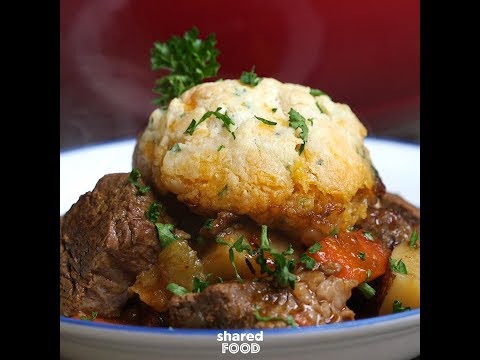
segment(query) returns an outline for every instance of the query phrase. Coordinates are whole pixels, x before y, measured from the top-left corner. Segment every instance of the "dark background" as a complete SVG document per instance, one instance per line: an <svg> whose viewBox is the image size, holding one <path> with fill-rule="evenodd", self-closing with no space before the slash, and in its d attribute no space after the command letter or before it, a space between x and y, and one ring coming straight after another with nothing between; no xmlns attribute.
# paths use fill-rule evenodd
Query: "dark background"
<svg viewBox="0 0 480 360"><path fill-rule="evenodd" d="M182 35L194 25L198 27L202 38L212 32L216 33L221 67L218 76L224 78L238 78L243 70L248 70L255 64L257 74L321 89L330 95L333 100L349 104L369 131L369 135L392 137L419 142L419 73L420 47L419 0L388 2L377 0L354 1L348 0L252 0L234 1L206 0L202 1L108 0L60 0L60 148L66 149L133 136L146 125L146 121L154 106L151 102L155 95L150 91L157 75L150 70L149 51L154 41L166 41L172 34Z"/></svg>

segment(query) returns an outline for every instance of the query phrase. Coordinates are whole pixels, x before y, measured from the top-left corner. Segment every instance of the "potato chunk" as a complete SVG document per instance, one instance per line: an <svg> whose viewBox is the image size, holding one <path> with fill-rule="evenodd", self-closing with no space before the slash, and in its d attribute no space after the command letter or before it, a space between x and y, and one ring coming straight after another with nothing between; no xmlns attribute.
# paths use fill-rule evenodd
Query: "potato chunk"
<svg viewBox="0 0 480 360"><path fill-rule="evenodd" d="M155 310L159 312L165 310L168 302L172 295L171 291L166 290L166 286L170 283L175 283L191 291L193 284L193 278L196 277L203 281L206 277L204 272L203 265L199 259L196 252L192 250L186 240L180 240L174 242L161 251L158 257L157 263L150 269L139 274L135 283L130 289L139 295L140 299Z"/></svg>
<svg viewBox="0 0 480 360"><path fill-rule="evenodd" d="M417 308L420 307L420 241L417 241L415 249L409 246L408 242L403 242L400 244L392 251L391 258L397 261L401 259L405 265L407 270L407 274L403 274L392 272L392 276L393 278L388 289L379 312L381 315L388 314L393 312L393 302L396 300L400 301L403 307Z"/></svg>

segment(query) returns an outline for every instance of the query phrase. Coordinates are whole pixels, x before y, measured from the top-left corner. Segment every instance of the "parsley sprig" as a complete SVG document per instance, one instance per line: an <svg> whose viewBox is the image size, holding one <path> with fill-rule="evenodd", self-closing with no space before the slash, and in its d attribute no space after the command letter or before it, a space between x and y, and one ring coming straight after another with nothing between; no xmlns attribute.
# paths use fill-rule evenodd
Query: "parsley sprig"
<svg viewBox="0 0 480 360"><path fill-rule="evenodd" d="M261 230L261 244L259 249L259 253L255 261L260 265L261 273L266 273L272 276L274 281L274 284L279 287L285 287L289 286L294 290L297 278L297 277L293 272L295 268L295 260L285 257L288 255L292 255L294 250L290 244L288 249L280 253L272 249L267 234L268 229L266 225L262 225ZM267 259L264 255L268 253L273 257L274 263L274 271L267 265Z"/></svg>
<svg viewBox="0 0 480 360"><path fill-rule="evenodd" d="M160 204L154 201L155 202L152 202L148 209L145 212L145 217L150 221L154 223L158 220L158 218L163 210L163 206Z"/></svg>
<svg viewBox="0 0 480 360"><path fill-rule="evenodd" d="M229 259L231 263L235 273L236 279L237 277L238 282L242 283L244 281L240 275L236 266L234 254L234 250L239 253L243 253L241 252L246 251L253 256L254 251L248 243L244 243L244 236L240 236L235 242L235 243L231 245L225 241L220 237L216 237L216 242L221 245L229 246Z"/></svg>
<svg viewBox="0 0 480 360"><path fill-rule="evenodd" d="M173 36L165 42L155 42L151 50L150 55L151 67L153 71L162 70L169 70L170 74L157 79L153 91L159 95L154 101L156 105L164 107L169 103L171 99L177 97L187 90L200 83L207 78L216 76L220 66L217 59L219 52L215 47L216 43L216 38L214 33L209 34L205 40L199 39L199 30L194 26L192 29L184 33L183 38L177 36Z"/></svg>
<svg viewBox="0 0 480 360"><path fill-rule="evenodd" d="M199 125L203 122L208 118L213 115L218 119L222 121L223 123L223 128L224 126L227 130L227 131L231 133L234 139L236 139L235 133L231 131L230 126L235 124L232 119L228 116L226 111L225 110L225 114L220 113L221 107L216 107L218 108L214 111L207 111L201 118L198 122L194 119L193 118L191 122L187 128L184 133L186 134L193 135L193 133Z"/></svg>
<svg viewBox="0 0 480 360"><path fill-rule="evenodd" d="M299 128L301 130L299 134L299 137L303 140L303 144L300 146L299 151L298 150L300 156L301 155L303 151L308 138L308 133L309 131L306 123L306 119L298 112L292 108L291 108L288 114L289 116L289 126L295 129L295 130Z"/></svg>
<svg viewBox="0 0 480 360"><path fill-rule="evenodd" d="M392 258L389 258L390 267L392 271L397 272L395 273L407 274L407 270L406 266L402 260L402 259L397 260Z"/></svg>
<svg viewBox="0 0 480 360"><path fill-rule="evenodd" d="M150 190L150 186L142 186L138 181L141 176L140 172L137 168L133 168L131 172L128 177L128 181L136 187L137 191L137 195L144 195Z"/></svg>
<svg viewBox="0 0 480 360"><path fill-rule="evenodd" d="M393 309L392 310L393 313L403 312L404 311L411 310L411 308L407 306L405 307L403 307L401 302L398 300L394 300L392 306Z"/></svg>
<svg viewBox="0 0 480 360"><path fill-rule="evenodd" d="M175 227L171 224L154 223L157 229L160 244L162 248L166 247L177 240L178 238L172 231Z"/></svg>
<svg viewBox="0 0 480 360"><path fill-rule="evenodd" d="M241 75L240 80L241 82L247 85L253 86L257 86L258 84L261 80L254 71L255 69L255 65L254 65L251 70L250 72L243 71Z"/></svg>
<svg viewBox="0 0 480 360"><path fill-rule="evenodd" d="M97 316L97 312L93 311L91 312L91 316L82 315L80 318L81 320L94 321L95 321L95 320Z"/></svg>
<svg viewBox="0 0 480 360"><path fill-rule="evenodd" d="M189 293L189 290L175 283L169 283L166 287L166 289L176 295L181 296L185 295L185 294Z"/></svg>
<svg viewBox="0 0 480 360"><path fill-rule="evenodd" d="M304 253L300 258L300 262L304 263L306 269L311 270L313 269L316 263L315 259L310 256L306 253ZM320 243L316 242L316 243L309 247L307 251L308 253L312 254L318 252L321 248L322 247Z"/></svg>
<svg viewBox="0 0 480 360"><path fill-rule="evenodd" d="M409 246L414 249L417 248L416 242L418 241L418 233L416 229L414 228L411 234L409 241Z"/></svg>
<svg viewBox="0 0 480 360"><path fill-rule="evenodd" d="M169 283L166 287L166 289L176 295L181 296L186 295L184 294L190 293L190 291L184 287L175 283ZM208 281L203 281L198 278L195 276L193 279L192 293L199 293L203 291L208 285Z"/></svg>

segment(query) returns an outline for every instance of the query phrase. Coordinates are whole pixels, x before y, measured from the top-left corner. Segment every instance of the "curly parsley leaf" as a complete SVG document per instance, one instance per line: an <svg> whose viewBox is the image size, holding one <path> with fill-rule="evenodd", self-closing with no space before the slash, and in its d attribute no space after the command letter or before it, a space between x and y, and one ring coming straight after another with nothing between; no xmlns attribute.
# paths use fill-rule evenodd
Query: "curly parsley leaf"
<svg viewBox="0 0 480 360"><path fill-rule="evenodd" d="M390 266L391 270L395 272L403 274L407 274L407 270L406 266L402 260L403 259L398 260L398 261L395 259L389 258Z"/></svg>
<svg viewBox="0 0 480 360"><path fill-rule="evenodd" d="M282 252L282 255L291 255L295 252L294 251L293 247L291 243L289 243L289 245L288 249Z"/></svg>
<svg viewBox="0 0 480 360"><path fill-rule="evenodd" d="M187 90L200 83L205 79L216 76L220 66L217 59L219 52L215 47L216 43L216 38L214 33L209 34L205 40L199 39L199 32L196 27L192 27L192 29L184 33L183 38L177 36L173 36L165 42L155 42L150 52L151 69L154 71L161 70L167 70L171 73L156 80L153 91L160 96L153 101L157 106L165 107L173 98L177 97Z"/></svg>
<svg viewBox="0 0 480 360"><path fill-rule="evenodd" d="M145 212L145 216L147 219L148 220L154 223L157 221L163 209L162 205L154 201L155 202L152 202L148 209Z"/></svg>
<svg viewBox="0 0 480 360"><path fill-rule="evenodd" d="M407 306L408 307L403 307L401 302L398 300L394 300L392 306L392 312L395 313L401 312L409 310L411 310L411 308Z"/></svg>
<svg viewBox="0 0 480 360"><path fill-rule="evenodd" d="M94 321L97 317L97 312L93 311L91 312L91 316L82 315L80 318L81 320Z"/></svg>
<svg viewBox="0 0 480 360"><path fill-rule="evenodd" d="M418 233L416 229L414 228L410 237L409 241L409 245L410 247L415 249L417 247L416 243L418 240Z"/></svg>
<svg viewBox="0 0 480 360"><path fill-rule="evenodd" d="M243 71L241 75L240 80L241 82L247 85L253 86L257 86L258 84L261 80L254 71L255 69L255 65L254 65L251 70L250 72Z"/></svg>
<svg viewBox="0 0 480 360"><path fill-rule="evenodd" d="M260 266L261 273L266 273L272 276L276 286L281 287L285 287L289 286L294 290L297 278L297 277L293 272L295 268L295 263L294 259L289 259L285 256L285 252L279 253L271 248L267 233L268 229L266 225L262 225L261 230L261 242L258 256L256 257L256 261ZM273 257L274 263L274 270L267 266L267 260L265 256L266 251ZM293 249L289 247L286 251L288 255L293 254Z"/></svg>
<svg viewBox="0 0 480 360"><path fill-rule="evenodd" d="M140 172L137 168L133 168L130 174L129 173L128 181L136 187L137 191L137 195L144 195L150 190L150 186L142 186L138 181L141 176Z"/></svg>
<svg viewBox="0 0 480 360"><path fill-rule="evenodd" d="M296 131L299 127L300 129L299 137L303 140L303 144L300 146L299 151L299 155L301 155L303 151L308 138L308 133L309 131L306 123L306 119L298 112L292 108L291 108L288 114L289 116L289 126L295 129Z"/></svg>
<svg viewBox="0 0 480 360"><path fill-rule="evenodd" d="M169 283L166 287L166 289L176 295L181 296L185 295L185 294L189 293L189 290L175 283Z"/></svg>
<svg viewBox="0 0 480 360"><path fill-rule="evenodd" d="M198 126L208 118L213 115L218 119L222 121L223 123L223 127L227 128L227 131L231 133L234 139L236 139L235 134L230 129L230 125L234 125L235 124L231 118L227 115L227 111L223 114L219 112L222 108L220 107L216 107L218 108L214 111L207 111L201 118L198 122L194 119L193 118L191 122L187 128L184 133L186 134L193 135L194 132Z"/></svg>
<svg viewBox="0 0 480 360"><path fill-rule="evenodd" d="M197 292L197 293L201 292L208 286L208 282L204 281L202 281L196 277L194 277L193 282L193 286L192 291L193 293Z"/></svg>
<svg viewBox="0 0 480 360"><path fill-rule="evenodd" d="M169 224L155 223L158 233L159 241L162 248L166 247L178 239L177 236L172 233L173 228L175 227L171 224Z"/></svg>
<svg viewBox="0 0 480 360"><path fill-rule="evenodd" d="M300 258L300 262L302 262L305 266L306 269L311 270L313 269L316 263L315 259L314 259L307 254L305 252Z"/></svg>
<svg viewBox="0 0 480 360"><path fill-rule="evenodd" d="M231 245L225 241L220 237L216 237L216 242L221 245L224 245L229 247L228 252L229 250L229 259L231 263L235 273L236 279L237 277L238 282L242 283L244 281L243 280L238 272L235 261L234 250L238 252L238 253L242 253L244 251L248 251L246 252L251 253L254 251L248 243L243 243L244 237L245 236L240 236L235 242L235 243Z"/></svg>

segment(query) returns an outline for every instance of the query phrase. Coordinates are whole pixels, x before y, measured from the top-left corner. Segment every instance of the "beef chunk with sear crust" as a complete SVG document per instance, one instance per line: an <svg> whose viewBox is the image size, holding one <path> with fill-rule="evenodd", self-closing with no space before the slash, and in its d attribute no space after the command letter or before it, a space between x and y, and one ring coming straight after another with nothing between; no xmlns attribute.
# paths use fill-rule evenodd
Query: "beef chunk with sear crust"
<svg viewBox="0 0 480 360"><path fill-rule="evenodd" d="M99 180L94 190L83 195L79 199L64 216L61 224L60 255L60 312L67 316L75 315L80 311L87 313L95 310L100 316L107 317L118 316L127 300L127 290L135 281L137 274L149 268L156 262L160 248L155 227L145 216L145 212L155 199L150 191L144 195L139 195L135 186L129 182L127 173L107 174ZM170 219L162 212L158 222L171 223Z"/></svg>
<svg viewBox="0 0 480 360"><path fill-rule="evenodd" d="M233 281L210 285L202 293L189 293L183 296L173 296L168 306L170 325L174 327L199 328L264 328L283 327L287 326L286 322L280 320L268 321L257 321L255 314L255 307L261 316L286 319L290 314L299 326L317 325L345 321L354 319L354 313L346 306L346 302L350 296L352 288L356 286L356 281L339 279L334 276L327 277L321 271L306 271L300 273L295 289L278 289L273 287L270 282L263 280L250 280L240 283Z"/></svg>

